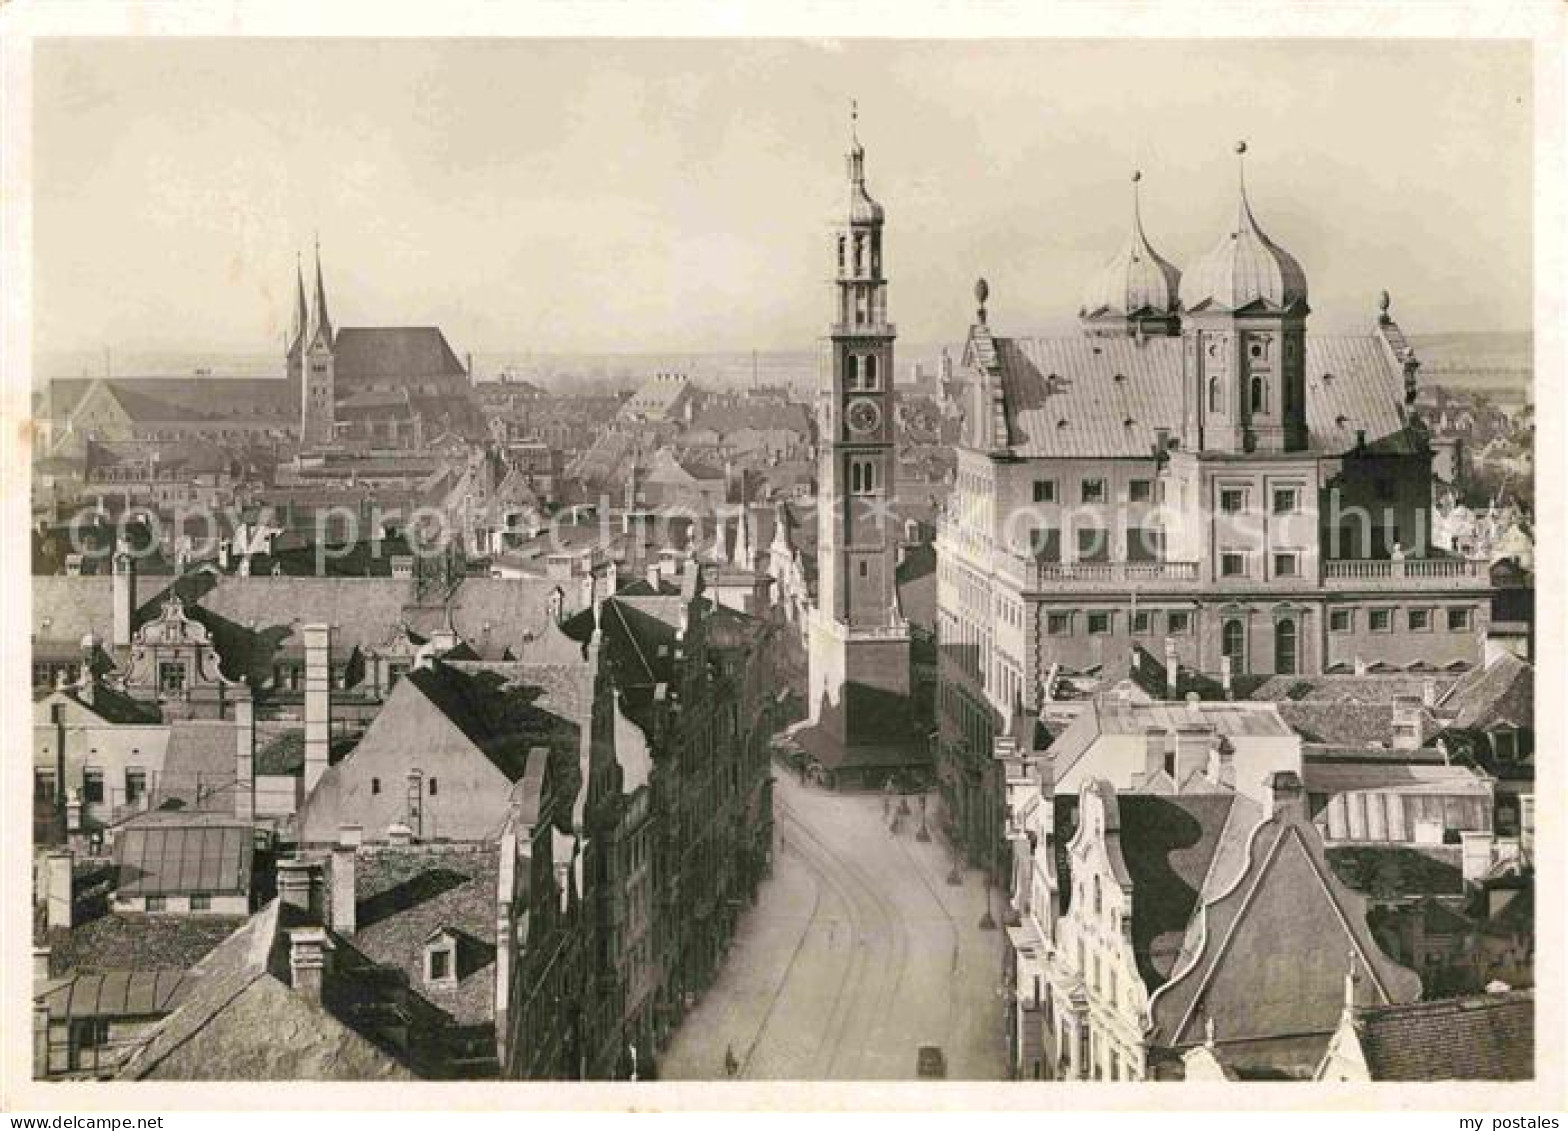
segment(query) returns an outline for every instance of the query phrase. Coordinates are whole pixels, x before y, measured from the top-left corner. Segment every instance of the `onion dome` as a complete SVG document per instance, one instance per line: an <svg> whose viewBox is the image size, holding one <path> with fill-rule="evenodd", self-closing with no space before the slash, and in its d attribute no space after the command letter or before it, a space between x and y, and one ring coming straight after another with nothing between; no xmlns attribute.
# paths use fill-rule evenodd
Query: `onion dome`
<svg viewBox="0 0 1568 1131"><path fill-rule="evenodd" d="M1093 318L1104 315L1126 316L1140 314L1168 315L1176 312L1181 272L1153 249L1142 227L1138 185L1141 180L1141 173L1133 172L1134 210L1132 230L1123 246L1090 281L1084 292L1081 313L1084 317Z"/></svg>
<svg viewBox="0 0 1568 1131"><path fill-rule="evenodd" d="M1307 312L1307 280L1298 260L1267 237L1253 216L1246 193L1243 168L1236 219L1229 232L1186 274L1181 287L1182 304L1188 312L1204 309L1238 310L1258 304L1269 310ZM1237 144L1238 156L1246 153L1246 143Z"/></svg>
<svg viewBox="0 0 1568 1131"><path fill-rule="evenodd" d="M852 109L852 147L849 154L849 167L851 183L850 218L851 224L881 224L885 218L882 206L871 197L865 188L864 177L864 151L853 126L858 117L858 111Z"/></svg>

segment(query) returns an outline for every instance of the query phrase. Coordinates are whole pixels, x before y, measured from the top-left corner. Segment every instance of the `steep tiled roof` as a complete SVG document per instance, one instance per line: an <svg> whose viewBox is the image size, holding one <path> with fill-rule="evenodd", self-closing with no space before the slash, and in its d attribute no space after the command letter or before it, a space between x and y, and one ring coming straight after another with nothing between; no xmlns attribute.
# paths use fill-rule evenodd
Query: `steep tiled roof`
<svg viewBox="0 0 1568 1131"><path fill-rule="evenodd" d="M178 720L170 724L170 734L162 771L158 779L152 807L233 813L235 806L234 787L236 772L237 740L235 725L230 721L208 720Z"/></svg>
<svg viewBox="0 0 1568 1131"><path fill-rule="evenodd" d="M1275 703L1280 717L1307 742L1347 747L1354 746L1372 746L1377 743L1390 741L1393 730L1392 709L1390 705L1321 700L1287 701Z"/></svg>
<svg viewBox="0 0 1568 1131"><path fill-rule="evenodd" d="M1011 450L1021 456L1150 457L1159 427L1178 437L1181 427L1182 344L1180 338L1124 339L1077 337L1051 338L997 338L996 342ZM1403 433L1403 374L1393 366L1381 342L1373 336L1339 337L1306 335L1307 415L1310 448L1335 455L1352 449L1361 430L1369 444Z"/></svg>
<svg viewBox="0 0 1568 1131"><path fill-rule="evenodd" d="M496 903L500 852L494 844L480 848L451 846L368 847L359 851L356 862L357 930L351 937L352 944L373 963L403 971L411 987L463 1026L493 1022L495 998ZM456 986L448 988L430 986L424 980L423 943L441 927L459 936Z"/></svg>
<svg viewBox="0 0 1568 1131"><path fill-rule="evenodd" d="M1387 673L1369 673L1362 676L1330 674L1320 675L1271 676L1250 693L1249 699L1274 701L1391 704L1397 698L1421 698L1429 679L1440 695L1456 681L1454 676L1436 673L1428 676Z"/></svg>
<svg viewBox="0 0 1568 1131"><path fill-rule="evenodd" d="M101 380L133 419L162 420L223 419L238 411L254 416L289 418L298 415L298 387L282 378L158 377L52 379L49 383L50 413L54 420L65 420L93 384Z"/></svg>
<svg viewBox="0 0 1568 1131"><path fill-rule="evenodd" d="M1207 877L1234 801L1234 794L1160 796L1128 793L1116 797L1120 821L1119 846L1133 890L1132 907L1132 944L1141 977L1150 992L1165 982L1175 966L1182 939Z"/></svg>
<svg viewBox="0 0 1568 1131"><path fill-rule="evenodd" d="M438 327L347 327L338 329L334 341L334 378L341 388L350 388L356 384L382 380L433 378L457 378L467 381L464 368Z"/></svg>
<svg viewBox="0 0 1568 1131"><path fill-rule="evenodd" d="M1360 845L1327 847L1326 857L1336 876L1350 888L1376 899L1395 899L1427 895L1456 896L1464 893L1459 846L1387 844L1374 846Z"/></svg>
<svg viewBox="0 0 1568 1131"><path fill-rule="evenodd" d="M123 1064L121 1079L372 1080L413 1078L408 1069L320 1005L308 1000L289 985L289 926L302 925L297 914L275 900L226 939L190 972L191 988L171 1014L151 1030Z"/></svg>
<svg viewBox="0 0 1568 1131"><path fill-rule="evenodd" d="M1497 722L1509 722L1522 727L1533 727L1534 667L1510 653L1504 653L1489 665L1466 674L1441 701L1442 708L1456 712L1452 725L1462 728L1485 728Z"/></svg>
<svg viewBox="0 0 1568 1131"><path fill-rule="evenodd" d="M1534 1078L1534 995L1529 990L1358 1010L1354 1018L1370 1077L1373 1081L1518 1080Z"/></svg>

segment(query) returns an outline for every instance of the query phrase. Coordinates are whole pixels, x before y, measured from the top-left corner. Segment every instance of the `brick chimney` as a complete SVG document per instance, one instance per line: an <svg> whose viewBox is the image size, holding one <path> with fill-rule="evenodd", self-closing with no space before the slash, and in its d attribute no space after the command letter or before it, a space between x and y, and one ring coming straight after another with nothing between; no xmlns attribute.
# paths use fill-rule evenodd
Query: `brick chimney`
<svg viewBox="0 0 1568 1131"><path fill-rule="evenodd" d="M1412 696L1398 696L1393 699L1391 714L1391 746L1397 750L1416 750L1422 747L1424 738L1423 709L1421 702Z"/></svg>
<svg viewBox="0 0 1568 1131"><path fill-rule="evenodd" d="M283 904L313 918L317 916L319 910L315 903L316 874L318 867L314 862L298 857L279 859L276 870L277 895Z"/></svg>
<svg viewBox="0 0 1568 1131"><path fill-rule="evenodd" d="M1462 876L1465 883L1479 885L1483 883L1492 867L1495 836L1490 830L1460 831Z"/></svg>
<svg viewBox="0 0 1568 1131"><path fill-rule="evenodd" d="M241 685L234 701L236 748L234 807L235 816L240 820L251 821L255 815L255 732L254 705L249 689Z"/></svg>
<svg viewBox="0 0 1568 1131"><path fill-rule="evenodd" d="M305 655L305 691L304 712L305 734L303 791L308 798L329 765L331 717L331 681L330 654L332 630L330 625L315 624L302 627Z"/></svg>
<svg viewBox="0 0 1568 1131"><path fill-rule="evenodd" d="M294 989L317 1004L321 1004L326 984L331 974L331 963L334 947L325 930L319 926L298 928L289 931L291 983Z"/></svg>
<svg viewBox="0 0 1568 1131"><path fill-rule="evenodd" d="M50 851L44 857L44 882L46 905L46 926L51 929L70 929L73 925L74 906L73 855L70 851Z"/></svg>
<svg viewBox="0 0 1568 1131"><path fill-rule="evenodd" d="M354 934L357 929L357 849L353 844L345 843L341 834L340 842L333 850L331 860L331 926L334 931L345 936Z"/></svg>
<svg viewBox="0 0 1568 1131"><path fill-rule="evenodd" d="M1265 781L1265 789L1268 796L1270 817L1276 821L1302 822L1306 820L1306 800L1304 787L1299 775L1290 771L1280 771L1269 774Z"/></svg>
<svg viewBox="0 0 1568 1131"><path fill-rule="evenodd" d="M1188 722L1177 727L1174 738L1176 761L1176 781L1178 786L1194 775L1207 773L1210 761L1210 752L1215 740L1215 733L1211 726L1201 723Z"/></svg>

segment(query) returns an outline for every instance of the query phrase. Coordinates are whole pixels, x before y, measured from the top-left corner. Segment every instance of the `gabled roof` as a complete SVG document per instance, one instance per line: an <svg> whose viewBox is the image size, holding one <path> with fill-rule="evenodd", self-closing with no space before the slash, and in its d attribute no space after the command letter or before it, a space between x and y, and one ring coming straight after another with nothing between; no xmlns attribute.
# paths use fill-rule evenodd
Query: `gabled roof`
<svg viewBox="0 0 1568 1131"><path fill-rule="evenodd" d="M123 1063L120 1079L372 1080L413 1078L408 1069L320 1005L309 1000L289 984L289 927L304 925L296 912L274 899L190 971L190 988L172 1013L147 1033Z"/></svg>
<svg viewBox="0 0 1568 1131"><path fill-rule="evenodd" d="M162 772L158 775L153 803L154 809L234 813L237 749L236 725L229 720L203 720L172 721Z"/></svg>
<svg viewBox="0 0 1568 1131"><path fill-rule="evenodd" d="M1421 993L1420 977L1390 960L1381 950L1367 923L1367 901L1340 882L1327 862L1320 836L1309 822L1295 775L1276 774L1270 783L1277 799L1275 814L1252 829L1239 872L1210 878L1181 966L1150 1004L1157 1045L1182 1048L1203 1042L1206 1022L1212 1020L1222 1043L1333 1033L1342 1010L1348 954L1354 953L1360 979L1357 999L1371 1005L1411 1000Z"/></svg>
<svg viewBox="0 0 1568 1131"><path fill-rule="evenodd" d="M1178 338L1125 339L1077 336L1054 338L990 338L986 348L972 348L965 353L985 365L992 356L1001 381L1009 448L1014 454L1029 457L1151 457L1158 428L1178 437L1181 431L1182 340ZM1306 334L1307 419L1310 450L1335 455L1352 450L1361 431L1369 445L1404 434L1403 373L1393 365L1382 342L1373 335L1338 337Z"/></svg>
<svg viewBox="0 0 1568 1131"><path fill-rule="evenodd" d="M1367 1068L1373 1081L1521 1080L1534 1078L1534 991L1522 991L1395 1005L1356 1011L1354 1020Z"/></svg>
<svg viewBox="0 0 1568 1131"><path fill-rule="evenodd" d="M344 327L337 330L333 344L334 380L342 386L374 381L447 377L466 381L466 371L438 327Z"/></svg>

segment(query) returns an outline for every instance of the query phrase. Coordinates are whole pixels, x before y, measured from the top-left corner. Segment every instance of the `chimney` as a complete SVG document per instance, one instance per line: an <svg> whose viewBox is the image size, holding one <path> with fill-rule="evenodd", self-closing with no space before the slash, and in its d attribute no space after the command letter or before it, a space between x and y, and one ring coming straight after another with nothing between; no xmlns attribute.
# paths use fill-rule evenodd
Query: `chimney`
<svg viewBox="0 0 1568 1131"><path fill-rule="evenodd" d="M1392 749L1409 751L1420 749L1423 744L1422 707L1420 701L1413 697L1395 696L1392 705Z"/></svg>
<svg viewBox="0 0 1568 1131"><path fill-rule="evenodd" d="M305 734L304 769L304 793L309 796L328 767L331 723L331 686L330 653L332 630L330 625L314 624L302 626L305 655L305 691L304 712Z"/></svg>
<svg viewBox="0 0 1568 1131"><path fill-rule="evenodd" d="M1146 752L1145 767L1141 780L1147 782L1163 771L1167 752L1171 747L1172 741L1164 727L1150 726L1145 729L1145 748Z"/></svg>
<svg viewBox="0 0 1568 1131"><path fill-rule="evenodd" d="M1172 637L1166 637L1164 642L1165 662L1167 677L1167 698L1173 701L1178 698L1179 678L1179 663L1176 642Z"/></svg>
<svg viewBox="0 0 1568 1131"><path fill-rule="evenodd" d="M1493 832L1482 830L1460 831L1462 877L1467 884L1482 885L1492 867L1495 838Z"/></svg>
<svg viewBox="0 0 1568 1131"><path fill-rule="evenodd" d="M73 868L73 854L69 851L50 851L45 856L44 862L45 872L46 924L49 929L70 929L73 925L74 899Z"/></svg>
<svg viewBox="0 0 1568 1131"><path fill-rule="evenodd" d="M294 989L315 1003L321 1004L325 985L330 973L333 945L325 930L320 927L303 927L289 931L291 983Z"/></svg>
<svg viewBox="0 0 1568 1131"><path fill-rule="evenodd" d="M413 833L409 826L401 821L395 821L388 828L386 832L387 842L395 846L407 846L412 844L414 840Z"/></svg>
<svg viewBox="0 0 1568 1131"><path fill-rule="evenodd" d="M117 548L113 561L112 626L112 643L117 647L129 647L132 639L132 620L135 608L135 565L127 544L122 540Z"/></svg>
<svg viewBox="0 0 1568 1131"><path fill-rule="evenodd" d="M340 836L340 842L333 850L331 860L331 926L334 931L345 936L354 934L357 929L357 897L356 892L357 870L357 850L355 846L343 841L343 835L349 831L345 828Z"/></svg>
<svg viewBox="0 0 1568 1131"><path fill-rule="evenodd" d="M32 947L32 964L33 980L35 984L49 981L51 974L51 948L46 944Z"/></svg>
<svg viewBox="0 0 1568 1131"><path fill-rule="evenodd" d="M657 593L660 587L661 577L660 565L657 560L650 560L646 566L645 579L648 585Z"/></svg>
<svg viewBox="0 0 1568 1131"><path fill-rule="evenodd" d="M1430 708L1435 706L1437 701L1437 684L1435 678L1427 677L1422 680L1422 688L1421 699L1423 706Z"/></svg>
<svg viewBox="0 0 1568 1131"><path fill-rule="evenodd" d="M1198 723L1187 723L1177 727L1175 733L1175 745L1176 781L1179 786L1196 774L1206 774L1210 763L1210 752L1215 742L1215 733L1209 726Z"/></svg>
<svg viewBox="0 0 1568 1131"><path fill-rule="evenodd" d="M315 864L303 858L294 857L278 860L276 868L276 880L278 896L283 904L311 917L314 913L313 895Z"/></svg>
<svg viewBox="0 0 1568 1131"><path fill-rule="evenodd" d="M234 700L236 749L234 806L236 819L251 821L255 816L255 774L254 770L255 736L254 705L249 689L242 685L237 692Z"/></svg>
<svg viewBox="0 0 1568 1131"><path fill-rule="evenodd" d="M1280 771L1269 774L1265 781L1265 788L1269 798L1270 819L1283 822L1300 822L1306 820L1306 803L1304 787L1299 775L1290 771Z"/></svg>
<svg viewBox="0 0 1568 1131"><path fill-rule="evenodd" d="M1358 677L1365 677L1368 673L1367 663L1361 655L1357 654L1354 658L1354 674Z"/></svg>

